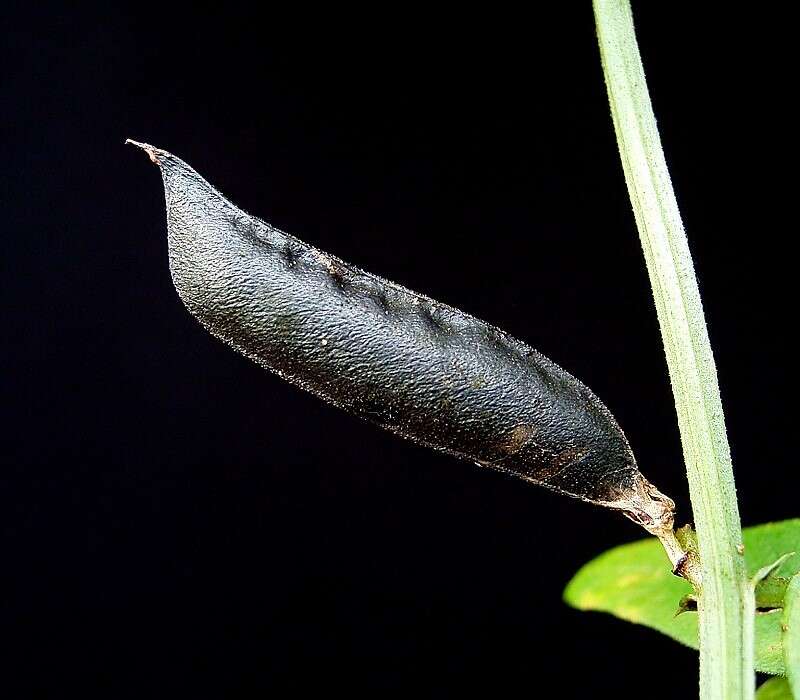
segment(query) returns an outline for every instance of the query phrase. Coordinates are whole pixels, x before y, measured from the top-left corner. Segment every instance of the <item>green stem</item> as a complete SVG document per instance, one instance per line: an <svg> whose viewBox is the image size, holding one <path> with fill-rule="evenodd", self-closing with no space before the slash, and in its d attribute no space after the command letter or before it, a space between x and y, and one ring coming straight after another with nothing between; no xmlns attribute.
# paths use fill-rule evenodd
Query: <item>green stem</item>
<svg viewBox="0 0 800 700"><path fill-rule="evenodd" d="M754 697L753 650L754 603L743 560L741 530L732 468L715 366L690 252L666 165L640 59L628 0L594 0L594 9L603 67L620 154L655 300L676 407L700 552L702 587L699 603L700 643L700 698L732 700Z"/></svg>

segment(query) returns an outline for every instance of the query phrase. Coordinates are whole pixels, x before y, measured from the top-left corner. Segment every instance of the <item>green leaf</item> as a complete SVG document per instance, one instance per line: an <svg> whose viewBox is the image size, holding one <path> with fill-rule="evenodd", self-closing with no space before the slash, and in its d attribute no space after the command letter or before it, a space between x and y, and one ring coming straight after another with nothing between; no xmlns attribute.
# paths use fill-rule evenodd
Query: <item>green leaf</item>
<svg viewBox="0 0 800 700"><path fill-rule="evenodd" d="M786 561L794 556L795 552L788 552L779 557L773 562L759 569L753 576L751 581L754 589L765 582L775 577L776 572L780 570L782 566Z"/></svg>
<svg viewBox="0 0 800 700"><path fill-rule="evenodd" d="M769 679L759 687L756 693L756 700L793 700L792 692L786 679L782 677L774 677Z"/></svg>
<svg viewBox="0 0 800 700"><path fill-rule="evenodd" d="M782 639L785 664L789 683L796 697L800 699L800 575L795 575L790 582L785 597L782 624Z"/></svg>
<svg viewBox="0 0 800 700"><path fill-rule="evenodd" d="M790 580L789 578L771 575L756 584L755 590L756 602L756 607L761 608L766 608L783 607L783 603Z"/></svg>
<svg viewBox="0 0 800 700"><path fill-rule="evenodd" d="M676 616L681 598L692 591L687 582L674 576L659 542L652 538L617 547L604 553L581 568L569 583L564 593L565 601L577 609L606 612L625 620L653 628L690 647L698 648L697 613L686 612ZM749 576L774 562L785 553L796 550L800 541L800 518L750 527L744 530L745 559ZM756 670L775 675L783 675L785 671L781 638L782 611L777 609L766 613L758 613L755 620ZM800 571L800 556L796 555L786 559L772 575L788 577Z"/></svg>

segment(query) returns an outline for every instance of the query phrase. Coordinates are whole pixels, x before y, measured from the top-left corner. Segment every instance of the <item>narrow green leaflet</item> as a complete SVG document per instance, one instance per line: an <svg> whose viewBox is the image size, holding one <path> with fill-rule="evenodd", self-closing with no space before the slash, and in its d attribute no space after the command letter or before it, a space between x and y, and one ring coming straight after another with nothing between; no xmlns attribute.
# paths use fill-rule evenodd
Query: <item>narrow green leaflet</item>
<svg viewBox="0 0 800 700"><path fill-rule="evenodd" d="M690 647L698 648L697 613L689 612L676 616L681 598L692 590L687 582L674 576L659 542L653 538L617 547L602 554L581 568L569 583L564 593L565 602L578 609L606 612L625 620L653 628ZM745 559L749 575L770 564L784 554L800 549L800 518L750 527L744 530ZM782 635L783 610L757 613L755 622L756 650L755 669L774 675L784 675L786 669L783 656ZM791 577L800 570L800 554L789 558L774 572L774 576Z"/></svg>
<svg viewBox="0 0 800 700"><path fill-rule="evenodd" d="M784 677L774 677L769 679L758 688L756 694L756 700L793 700L792 692L788 683Z"/></svg>
<svg viewBox="0 0 800 700"><path fill-rule="evenodd" d="M782 624L782 634L783 650L788 679L795 697L800 698L800 575L795 575L790 582L785 597Z"/></svg>

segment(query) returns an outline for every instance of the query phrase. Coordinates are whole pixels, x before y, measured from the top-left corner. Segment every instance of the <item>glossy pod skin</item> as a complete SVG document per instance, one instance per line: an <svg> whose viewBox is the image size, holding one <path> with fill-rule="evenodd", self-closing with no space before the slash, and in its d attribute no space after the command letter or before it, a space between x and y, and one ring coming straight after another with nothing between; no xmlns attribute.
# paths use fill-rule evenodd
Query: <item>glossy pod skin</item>
<svg viewBox="0 0 800 700"><path fill-rule="evenodd" d="M187 309L211 333L267 369L336 406L413 441L487 467L507 472L562 493L619 510L649 529L671 525L674 505L641 475L624 434L609 411L585 385L532 348L483 321L359 269L239 210L182 160L162 150L136 142L162 171L166 198L170 269L175 286Z"/></svg>

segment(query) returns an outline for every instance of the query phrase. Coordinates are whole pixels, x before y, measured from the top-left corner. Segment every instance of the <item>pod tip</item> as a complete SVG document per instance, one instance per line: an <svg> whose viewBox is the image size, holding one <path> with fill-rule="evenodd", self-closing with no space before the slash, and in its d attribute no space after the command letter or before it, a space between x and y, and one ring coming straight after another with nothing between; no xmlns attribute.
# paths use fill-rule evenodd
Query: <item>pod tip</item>
<svg viewBox="0 0 800 700"><path fill-rule="evenodd" d="M128 138L125 142L125 145L131 144L140 148L146 152L152 162L157 165L161 165L161 161L159 160L159 156L162 152L158 149L148 144L136 141Z"/></svg>

